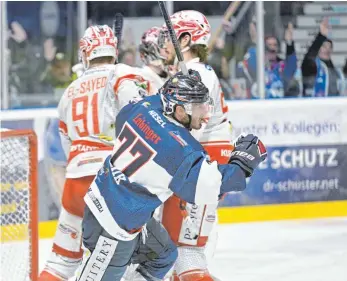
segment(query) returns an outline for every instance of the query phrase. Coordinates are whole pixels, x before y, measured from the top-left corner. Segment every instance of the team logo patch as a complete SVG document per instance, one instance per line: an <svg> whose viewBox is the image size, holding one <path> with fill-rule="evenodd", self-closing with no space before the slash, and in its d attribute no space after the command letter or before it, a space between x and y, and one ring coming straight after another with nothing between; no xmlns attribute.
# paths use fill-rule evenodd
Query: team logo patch
<svg viewBox="0 0 347 281"><path fill-rule="evenodd" d="M149 102L143 102L142 105L143 106L147 108L151 105Z"/></svg>
<svg viewBox="0 0 347 281"><path fill-rule="evenodd" d="M65 234L69 234L71 238L76 239L78 236L78 231L74 228L68 225L64 224L59 224L59 227L58 227L61 232Z"/></svg>
<svg viewBox="0 0 347 281"><path fill-rule="evenodd" d="M181 146L187 146L188 144L180 135L177 131L170 131L169 133L176 141L180 143Z"/></svg>
<svg viewBox="0 0 347 281"><path fill-rule="evenodd" d="M208 222L214 222L216 220L216 216L214 215L209 215L204 219Z"/></svg>

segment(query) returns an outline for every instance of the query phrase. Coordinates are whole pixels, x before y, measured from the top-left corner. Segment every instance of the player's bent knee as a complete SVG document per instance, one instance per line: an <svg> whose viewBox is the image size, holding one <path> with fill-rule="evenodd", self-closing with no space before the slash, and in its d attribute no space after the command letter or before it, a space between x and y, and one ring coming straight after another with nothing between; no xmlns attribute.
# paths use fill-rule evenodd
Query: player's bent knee
<svg viewBox="0 0 347 281"><path fill-rule="evenodd" d="M193 271L188 271L183 273L179 275L179 280L182 281L214 281L213 277L210 274L207 270L191 270Z"/></svg>

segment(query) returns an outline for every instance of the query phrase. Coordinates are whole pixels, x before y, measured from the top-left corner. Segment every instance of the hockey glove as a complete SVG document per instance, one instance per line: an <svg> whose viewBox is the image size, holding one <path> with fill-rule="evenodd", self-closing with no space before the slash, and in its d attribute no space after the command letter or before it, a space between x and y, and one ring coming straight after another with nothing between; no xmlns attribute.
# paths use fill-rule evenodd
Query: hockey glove
<svg viewBox="0 0 347 281"><path fill-rule="evenodd" d="M242 135L238 137L234 144L235 147L231 154L229 161L230 164L236 164L242 168L246 175L246 177L250 177L255 169L256 169L261 162L265 160L267 156L267 152L265 147L263 143L257 137L252 134Z"/></svg>

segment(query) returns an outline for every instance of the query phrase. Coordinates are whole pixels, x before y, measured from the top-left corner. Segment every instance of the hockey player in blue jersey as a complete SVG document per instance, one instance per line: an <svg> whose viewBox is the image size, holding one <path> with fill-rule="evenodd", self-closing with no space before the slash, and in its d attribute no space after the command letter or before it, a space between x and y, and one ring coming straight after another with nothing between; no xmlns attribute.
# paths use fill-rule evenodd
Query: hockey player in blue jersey
<svg viewBox="0 0 347 281"><path fill-rule="evenodd" d="M199 129L205 121L210 108L208 90L201 81L198 72L190 70L188 75L184 75L180 72L166 82L157 95L133 102L123 108L117 117L116 124L116 139L113 154L106 159L85 197L86 207L83 220L83 244L91 251L91 255L86 263L78 280L83 281L91 280L98 281L119 281L130 263L139 264L133 280L162 280L173 265L177 257L176 247L161 224L152 217L154 210L164 202L174 193L187 202L198 204L208 204L217 202L225 192L242 191L246 186L246 178L252 175L253 171L266 157L266 149L258 138L252 135L239 137L228 164L222 165L210 161L202 146L190 135L190 129Z"/></svg>

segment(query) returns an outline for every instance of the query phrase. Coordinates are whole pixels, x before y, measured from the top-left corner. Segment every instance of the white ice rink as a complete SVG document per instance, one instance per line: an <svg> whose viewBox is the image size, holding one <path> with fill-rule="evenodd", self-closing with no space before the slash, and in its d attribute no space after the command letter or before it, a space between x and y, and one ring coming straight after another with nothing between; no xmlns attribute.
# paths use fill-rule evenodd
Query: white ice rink
<svg viewBox="0 0 347 281"><path fill-rule="evenodd" d="M223 281L347 281L347 218L335 218L333 219L301 220L224 225L219 225L219 240L215 256L210 267L211 272ZM41 268L50 250L51 240L42 240L40 244L40 264Z"/></svg>

